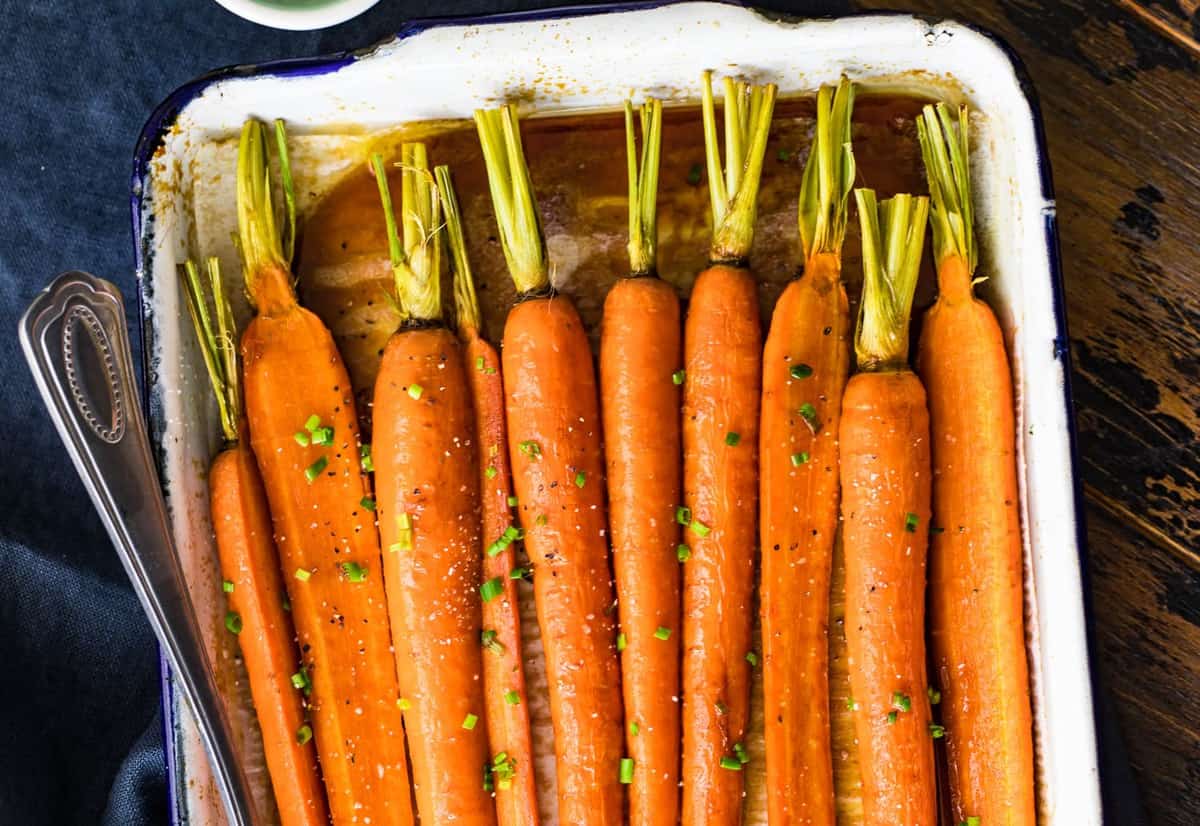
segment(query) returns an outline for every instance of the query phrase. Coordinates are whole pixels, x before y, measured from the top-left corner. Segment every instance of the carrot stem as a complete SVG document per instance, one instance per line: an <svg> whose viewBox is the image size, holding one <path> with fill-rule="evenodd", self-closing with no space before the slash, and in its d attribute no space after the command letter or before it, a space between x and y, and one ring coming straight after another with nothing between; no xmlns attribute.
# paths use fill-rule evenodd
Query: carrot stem
<svg viewBox="0 0 1200 826"><path fill-rule="evenodd" d="M907 361L909 317L921 261L929 202L927 197L901 194L878 203L873 190L861 188L854 190L861 224L864 284L857 325L855 347L860 371L873 371L901 366Z"/></svg>
<svg viewBox="0 0 1200 826"><path fill-rule="evenodd" d="M242 257L247 289L253 301L256 291L256 278L267 269L290 271L295 219L294 194L286 147L286 134L282 121L275 121L276 142L279 152L286 217L289 228L281 233L274 208L265 126L259 120L251 119L244 124L239 145L237 181L238 243Z"/></svg>
<svg viewBox="0 0 1200 826"><path fill-rule="evenodd" d="M219 260L211 256L207 261L215 324L208 311L205 288L196 265L190 260L186 261L183 281L187 306L200 344L203 358L218 404L221 425L226 444L231 445L238 443L238 429L241 412L240 389L232 311L221 283Z"/></svg>
<svg viewBox="0 0 1200 826"><path fill-rule="evenodd" d="M819 90L817 100L817 129L806 165L801 187L799 209L799 228L806 260L820 253L840 253L845 236L848 198L855 179L856 169L851 143L851 119L856 87L844 75L836 88L824 86Z"/></svg>
<svg viewBox="0 0 1200 826"><path fill-rule="evenodd" d="M777 90L776 84L756 85L724 78L724 112L725 164L723 176L717 133L711 71L704 71L702 109L710 198L714 231L710 257L712 263L738 263L747 260L752 245L757 198L764 157Z"/></svg>
<svg viewBox="0 0 1200 826"><path fill-rule="evenodd" d="M662 103L655 99L649 99L639 107L642 142L640 156L637 149L634 122L634 108L629 100L625 104L626 141L629 189L629 238L628 247L631 275L652 274L656 268L657 228L656 222L657 194L662 131Z"/></svg>
<svg viewBox="0 0 1200 826"><path fill-rule="evenodd" d="M425 143L405 142L401 149L401 220L398 226L382 156L374 153L371 162L383 208L389 244L389 253L398 303L404 318L425 321L441 317L440 274L440 257L441 201L434 178L429 169Z"/></svg>
<svg viewBox="0 0 1200 826"><path fill-rule="evenodd" d="M931 223L935 249L936 264L940 267L943 260L952 255L957 255L967 264L967 276L973 274L978 262L978 253L973 227L969 166L968 111L965 105L959 107L957 124L944 102L933 105L926 105L916 123L932 200Z"/></svg>
<svg viewBox="0 0 1200 826"><path fill-rule="evenodd" d="M461 213L449 166L439 165L434 171L445 220L444 238L450 254L453 270L453 287L456 309L456 322L460 331L479 330L481 326L481 315L477 293L467 251Z"/></svg>
<svg viewBox="0 0 1200 826"><path fill-rule="evenodd" d="M520 136L518 115L514 104L507 104L499 108L490 110L476 110L474 115L484 158L502 246L514 283L520 293L543 291L550 286L544 240Z"/></svg>

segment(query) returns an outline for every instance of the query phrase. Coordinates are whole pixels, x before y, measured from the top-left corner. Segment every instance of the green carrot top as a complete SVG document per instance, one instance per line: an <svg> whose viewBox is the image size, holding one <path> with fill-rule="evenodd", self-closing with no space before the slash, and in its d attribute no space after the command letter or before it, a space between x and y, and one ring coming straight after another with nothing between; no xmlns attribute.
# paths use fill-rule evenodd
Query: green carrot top
<svg viewBox="0 0 1200 826"><path fill-rule="evenodd" d="M207 260L208 289L211 294L211 313L203 280L194 262L190 260L186 262L182 280L186 302L202 353L203 358L217 401L222 430L227 444L235 444L239 438L239 420L242 414L234 319L227 295L223 287L218 259L210 256Z"/></svg>
<svg viewBox="0 0 1200 826"><path fill-rule="evenodd" d="M653 274L656 268L657 228L656 221L657 195L662 136L662 102L651 97L638 108L642 139L640 156L637 149L634 121L634 107L629 100L625 104L626 147L628 174L629 222L628 250L630 261L630 272L634 275Z"/></svg>
<svg viewBox="0 0 1200 826"><path fill-rule="evenodd" d="M238 228L237 240L242 259L247 292L256 305L257 276L270 268L290 272L294 251L296 219L296 202L286 142L286 131L281 119L273 122L283 198L284 226L279 228L272 192L272 182L266 125L255 119L249 119L244 124L239 145L236 181Z"/></svg>
<svg viewBox="0 0 1200 826"><path fill-rule="evenodd" d="M404 321L428 321L440 319L442 313L440 289L441 240L439 236L442 226L441 200L434 177L429 168L426 145L419 142L404 142L401 147L401 221L398 227L382 155L374 153L371 162L379 191L387 229L390 259L398 302Z"/></svg>
<svg viewBox="0 0 1200 826"><path fill-rule="evenodd" d="M438 188L441 195L445 221L445 240L452 260L454 293L457 319L459 330L479 330L481 325L480 308L466 247L461 214L449 167L440 164L434 170Z"/></svg>
<svg viewBox="0 0 1200 826"><path fill-rule="evenodd" d="M527 164L524 155L516 107L511 103L496 109L475 111L474 115L487 173L501 243L515 287L519 293L542 291L550 286L544 239Z"/></svg>
<svg viewBox="0 0 1200 826"><path fill-rule="evenodd" d="M752 246L758 190L777 90L776 84L754 85L724 77L724 128L725 166L723 175L717 134L711 70L703 73L702 113L704 126L706 158L713 223L713 238L710 257L714 263L745 262Z"/></svg>
<svg viewBox="0 0 1200 826"><path fill-rule="evenodd" d="M856 170L851 141L851 121L855 92L855 85L843 75L837 87L822 86L818 92L814 140L805 167L799 199L799 227L805 259L824 252L840 255L846 230L848 199L855 180Z"/></svg>
<svg viewBox="0 0 1200 826"><path fill-rule="evenodd" d="M929 213L928 197L900 194L879 203L873 190L860 188L854 190L860 221L862 238L863 292L859 310L855 346L859 369L865 371L896 368L906 364L908 355L908 326L923 251L926 221Z"/></svg>
<svg viewBox="0 0 1200 826"><path fill-rule="evenodd" d="M969 130L968 110L965 104L959 107L957 123L945 103L926 105L916 123L932 201L931 222L937 265L950 256L959 256L966 265L968 276L974 273L978 257L973 225L970 179L968 134Z"/></svg>

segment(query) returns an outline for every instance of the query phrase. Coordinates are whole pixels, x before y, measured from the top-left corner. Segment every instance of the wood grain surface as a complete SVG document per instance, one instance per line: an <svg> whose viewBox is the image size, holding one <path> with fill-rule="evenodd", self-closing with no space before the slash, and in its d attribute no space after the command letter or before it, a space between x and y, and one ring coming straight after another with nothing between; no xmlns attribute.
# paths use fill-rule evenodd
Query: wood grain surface
<svg viewBox="0 0 1200 826"><path fill-rule="evenodd" d="M1102 732L1123 739L1149 824L1200 824L1200 440L1200 222L1194 217L1200 194L1200 0L1112 1L997 0L946 2L931 0L885 0L854 4L823 4L822 11L895 9L971 23L1002 37L1024 61L1040 99L1055 184L1069 320L1095 631L1093 657L1102 689ZM1143 814L1110 803L1109 822L1122 826L1142 822Z"/></svg>

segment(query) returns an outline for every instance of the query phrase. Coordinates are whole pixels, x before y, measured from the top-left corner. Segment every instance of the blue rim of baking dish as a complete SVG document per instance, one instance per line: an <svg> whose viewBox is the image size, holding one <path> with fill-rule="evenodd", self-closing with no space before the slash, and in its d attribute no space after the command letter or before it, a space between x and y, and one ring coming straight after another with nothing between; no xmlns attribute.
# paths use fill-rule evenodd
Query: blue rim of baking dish
<svg viewBox="0 0 1200 826"><path fill-rule="evenodd" d="M684 0L637 0L584 6L573 5L482 15L417 18L403 25L395 34L367 47L312 57L232 66L209 72L177 88L154 109L141 131L134 150L131 186L131 206L138 307L137 322L142 361L142 396L147 420L152 425L152 377L155 372L145 308L152 288L145 276L149 256L143 240L146 228L143 201L151 161L181 110L212 84L231 79L267 76L300 77L333 73L374 53L382 44L399 42L433 28L550 20L653 9L676 4ZM1092 715L1101 791L1106 787L1105 730L1099 718L1097 667L1094 662L1094 613L1087 550L1088 545L1082 489L1066 307L1056 210L1053 206L1043 211L1043 230L1050 275L1055 328L1054 355L1063 369L1063 404L1066 418L1076 539L1086 639L1086 652L1092 696ZM1040 102L1030 75L1019 55L1003 38L974 24L952 21L994 43L1006 57L1029 108L1035 137L1042 197L1048 204L1056 204ZM178 766L172 741L175 723L168 663L160 653L164 737L170 823L178 824ZM934 20L928 15L867 11L844 15L804 17L772 13L773 18L789 20L818 19L825 17L869 17ZM736 0L714 0L724 4L758 11L749 3ZM1105 806L1102 793L1100 804L1103 823ZM155 456L161 472L161 455Z"/></svg>

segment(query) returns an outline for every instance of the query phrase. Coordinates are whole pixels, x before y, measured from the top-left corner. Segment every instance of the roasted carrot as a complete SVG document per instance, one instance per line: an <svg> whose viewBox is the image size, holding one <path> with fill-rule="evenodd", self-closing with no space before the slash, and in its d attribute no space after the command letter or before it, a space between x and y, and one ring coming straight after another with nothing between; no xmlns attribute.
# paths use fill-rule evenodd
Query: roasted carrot
<svg viewBox="0 0 1200 826"><path fill-rule="evenodd" d="M632 103L625 106L630 216L630 277L619 280L606 297L601 330L600 374L610 520L623 652L621 656L627 751L633 761L629 814L630 826L675 826L679 816L680 717L680 565L690 557L689 546L682 544L674 512L680 501L681 446L680 442L681 324L679 300L673 287L656 276L656 202L662 114L661 101L649 100L640 109L642 148L637 152ZM662 628L675 630L663 639Z"/></svg>
<svg viewBox="0 0 1200 826"><path fill-rule="evenodd" d="M847 203L856 172L850 145L854 86L844 77L836 90L823 86L818 93L816 134L805 169L800 198L800 232L806 261L800 277L787 285L775 308L765 346L760 439L761 624L762 630L768 816L771 826L833 826L835 817L830 739L828 631L832 561L838 514L838 428L849 363L849 315L847 295L841 280L841 250L845 234Z"/></svg>
<svg viewBox="0 0 1200 826"><path fill-rule="evenodd" d="M866 826L937 826L933 741L938 732L930 717L924 638L925 568L930 507L929 420L922 383L907 366L909 317L923 246L929 199L902 194L878 204L872 190L855 191L862 233L864 287L855 342L859 372L846 385L840 430L842 505L846 567L846 631Z"/></svg>
<svg viewBox="0 0 1200 826"><path fill-rule="evenodd" d="M946 105L927 106L917 122L933 204L931 215L939 289L938 299L925 316L918 350L918 370L928 390L932 433L933 479L933 518L930 558L930 620L934 675L941 694L953 821L965 822L972 817L994 826L1033 826L1035 819L1032 725L1023 620L1022 554L1015 455L1014 396L1002 332L990 307L972 294L977 257L972 218L966 106L960 109L957 125Z"/></svg>
<svg viewBox="0 0 1200 826"><path fill-rule="evenodd" d="M467 254L460 211L448 166L438 166L435 171L444 209L446 242L452 257L457 327L475 411L475 446L479 464L482 518L482 579L501 586L502 592L483 603L483 679L488 737L493 756L490 770L499 826L537 826L539 821L528 700L526 693L517 582L523 575L516 562L515 542L520 533L513 516L512 478L508 459L503 386L498 352L481 334L481 319L478 299Z"/></svg>
<svg viewBox="0 0 1200 826"><path fill-rule="evenodd" d="M209 468L210 507L228 607L225 625L238 639L263 742L265 760L282 826L324 826L330 821L304 704L310 679L300 661L271 528L270 515L255 458L245 441L240 379L234 340L235 325L216 257L207 261L211 309L201 276L192 261L186 262L184 284L186 301L216 398L225 445Z"/></svg>
<svg viewBox="0 0 1200 826"><path fill-rule="evenodd" d="M725 172L722 176L710 72L704 74L703 118L714 233L709 267L698 275L692 290L684 334L683 485L684 504L677 512L691 556L684 566L684 606L682 820L684 826L739 824L742 820L744 745L749 706L753 608L752 603L756 539L759 406L762 346L756 283L748 266L762 165L776 94L774 84L758 87L725 79Z"/></svg>
<svg viewBox="0 0 1200 826"><path fill-rule="evenodd" d="M631 765L623 760L622 718L612 582L609 568L599 407L592 356L582 322L571 301L551 289L539 219L521 143L515 106L475 113L502 245L520 299L507 317L502 352L509 443L519 515L533 571L536 608L545 655L555 746L559 822L566 824L615 824L622 819L622 781Z"/></svg>
<svg viewBox="0 0 1200 826"><path fill-rule="evenodd" d="M294 231L291 220L279 231L273 209L265 128L252 119L243 128L238 161L239 238L248 293L257 313L242 336L246 409L253 448L265 488L306 671L311 682L310 713L333 823L411 826L413 820L394 659L392 655L379 548L366 475L361 468L358 424L349 378L329 331L314 314L298 306L290 270ZM291 205L290 173L281 123L276 130L285 199Z"/></svg>
<svg viewBox="0 0 1200 826"><path fill-rule="evenodd" d="M385 347L375 386L373 408L373 456L384 575L418 814L424 823L496 824L485 774L489 765L483 699L477 463L470 392L457 337L443 324L440 290L441 202L423 143L403 143L401 150L401 239L381 155L372 158L386 222L397 303L404 319Z"/></svg>

